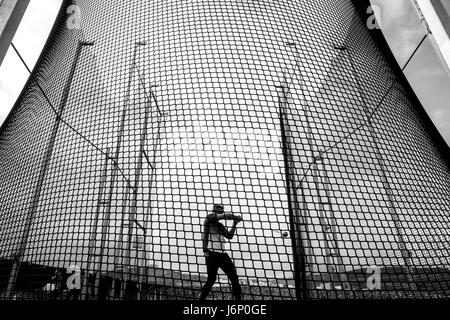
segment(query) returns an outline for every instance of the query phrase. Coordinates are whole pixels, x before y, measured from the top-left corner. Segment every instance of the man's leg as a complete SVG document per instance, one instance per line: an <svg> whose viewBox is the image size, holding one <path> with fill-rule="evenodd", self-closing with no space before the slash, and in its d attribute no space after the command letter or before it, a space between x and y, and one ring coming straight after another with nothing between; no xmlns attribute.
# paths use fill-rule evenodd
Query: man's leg
<svg viewBox="0 0 450 320"><path fill-rule="evenodd" d="M209 255L205 257L206 259L207 270L208 276L207 280L203 288L202 288L199 300L203 301L206 298L214 284L216 280L218 270L219 266L217 257L216 253L212 252L209 252Z"/></svg>
<svg viewBox="0 0 450 320"><path fill-rule="evenodd" d="M241 287L239 281L234 263L228 255L228 254L225 253L222 255L220 267L225 273L227 275L231 282L232 288L232 292L236 300L242 300L242 296Z"/></svg>

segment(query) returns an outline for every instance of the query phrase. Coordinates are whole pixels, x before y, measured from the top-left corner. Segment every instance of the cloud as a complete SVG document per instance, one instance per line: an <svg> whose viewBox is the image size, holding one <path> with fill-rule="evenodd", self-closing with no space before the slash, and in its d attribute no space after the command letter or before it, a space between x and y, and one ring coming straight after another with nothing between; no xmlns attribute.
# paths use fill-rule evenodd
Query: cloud
<svg viewBox="0 0 450 320"><path fill-rule="evenodd" d="M406 72L409 80L427 112L445 140L450 144L450 107L449 109L450 94L448 88L450 88L450 80L442 66L440 61L429 42L428 41L418 55L416 60Z"/></svg>
<svg viewBox="0 0 450 320"><path fill-rule="evenodd" d="M0 102L1 100L0 109L0 123L3 123L21 90L23 85L28 78L28 74L24 68L19 68L16 66L20 66L18 58L12 54L11 50L5 57L4 62L0 69Z"/></svg>
<svg viewBox="0 0 450 320"><path fill-rule="evenodd" d="M447 102L450 101L450 93L448 89L450 86L450 81L429 41L427 39L411 61L405 73L415 92L443 137L450 145L450 109ZM384 34L399 64L403 66L416 48L422 38L425 34L425 30L420 22L416 12L409 0L371 0L372 4L379 6L381 10L382 28Z"/></svg>
<svg viewBox="0 0 450 320"><path fill-rule="evenodd" d="M373 0L371 1L374 5L378 5L381 9L382 30L387 40L399 63L399 64L403 65L411 55L425 33L425 30L420 23L416 13L409 0Z"/></svg>
<svg viewBox="0 0 450 320"><path fill-rule="evenodd" d="M442 107L440 108L429 112L430 116L430 117L435 124L437 128L448 145L450 141L450 123L446 121L441 121L441 119L449 119L450 117L450 108L446 107Z"/></svg>

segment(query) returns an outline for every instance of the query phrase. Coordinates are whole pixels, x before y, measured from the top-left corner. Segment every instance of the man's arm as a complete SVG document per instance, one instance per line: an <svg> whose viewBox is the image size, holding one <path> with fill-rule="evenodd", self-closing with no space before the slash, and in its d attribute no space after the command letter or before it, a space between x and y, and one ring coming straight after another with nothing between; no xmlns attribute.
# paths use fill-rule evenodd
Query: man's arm
<svg viewBox="0 0 450 320"><path fill-rule="evenodd" d="M229 230L224 226L221 227L221 230L220 230L223 236L228 239L232 239L235 233L237 224L241 221L242 221L242 219L240 220L234 220L232 228Z"/></svg>
<svg viewBox="0 0 450 320"><path fill-rule="evenodd" d="M218 214L212 213L207 216L207 219L212 220L233 220L238 222L242 221L242 217L241 216L228 213L226 214Z"/></svg>

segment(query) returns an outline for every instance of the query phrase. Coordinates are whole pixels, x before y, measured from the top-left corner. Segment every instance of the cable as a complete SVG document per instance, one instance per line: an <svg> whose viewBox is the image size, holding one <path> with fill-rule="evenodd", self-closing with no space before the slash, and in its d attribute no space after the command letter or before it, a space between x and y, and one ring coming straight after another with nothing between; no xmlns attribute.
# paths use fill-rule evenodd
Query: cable
<svg viewBox="0 0 450 320"><path fill-rule="evenodd" d="M81 133L73 127L68 123L60 116L43 89L36 80L35 83L43 95L45 99L55 114L58 120L59 120L63 123L70 129L87 142L98 151L112 161L114 166L118 169L120 173L125 180L129 187L134 191L135 190L115 159L111 158L110 156ZM11 45L25 67L31 76L32 72L31 71L18 50L11 41Z"/></svg>
<svg viewBox="0 0 450 320"><path fill-rule="evenodd" d="M310 162L308 167L299 183L302 183L310 171L313 164L316 163L316 159L321 157L335 147L340 144L358 131L363 127L367 125L367 124L373 117L376 112L381 107L387 96L394 86L398 79L394 78L391 84L385 93L380 101L377 105L372 111L365 121L347 135L334 144L330 146L326 149L322 151L316 156L314 158L313 162ZM415 49L405 64L400 70L404 71L425 40L429 34L425 34L425 35ZM300 188L300 186L297 186L296 189Z"/></svg>
<svg viewBox="0 0 450 320"><path fill-rule="evenodd" d="M11 41L11 45L20 59L23 64L29 73L31 74L31 71L26 63L13 43Z"/></svg>
<svg viewBox="0 0 450 320"><path fill-rule="evenodd" d="M58 119L62 122L74 132L81 137L93 147L108 158L111 159L114 165L119 171L131 189L135 191L130 182L118 164L116 160L112 158L100 148L68 123L59 115L45 92L36 80L36 84ZM303 178L299 181L300 183L305 179L317 157L320 157L347 139L367 124L369 120L371 120L375 113L382 105L388 94L392 89L397 79L394 79L383 97L364 122L343 138L328 148L320 152L318 156L314 157L314 161L309 163L308 168L303 175ZM424 36L411 55L401 70L404 71L429 34L425 34ZM25 67L30 74L32 73L22 56L13 43L11 45ZM149 97L144 86L144 91L149 101L152 97L155 102L158 112L161 117L161 111L151 89L150 92L151 97ZM138 76L142 85L142 80L140 71L136 65ZM296 60L296 65L299 63Z"/></svg>
<svg viewBox="0 0 450 320"><path fill-rule="evenodd" d="M408 65L416 53L419 49L420 47L428 36L428 33L424 35L424 36L414 51L411 55L410 57L404 66L401 70L404 71L405 69Z"/></svg>

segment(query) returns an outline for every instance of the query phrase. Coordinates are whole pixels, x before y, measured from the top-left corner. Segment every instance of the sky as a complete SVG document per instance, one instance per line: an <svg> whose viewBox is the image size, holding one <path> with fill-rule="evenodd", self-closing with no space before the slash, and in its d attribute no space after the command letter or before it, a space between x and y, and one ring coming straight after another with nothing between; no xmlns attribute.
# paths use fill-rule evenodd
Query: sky
<svg viewBox="0 0 450 320"><path fill-rule="evenodd" d="M450 144L450 108L447 104L450 100L450 80L435 53L429 40L427 39L405 71L407 77L416 93L436 126L448 144ZM425 32L409 0L372 0L372 3L378 5L381 10L381 21L382 29L400 65L402 67L422 38ZM52 26L62 0L31 0L22 22L13 41L16 46L31 69L34 66L44 45ZM10 48L0 69L0 125L4 121L22 89L28 77L28 73L13 50Z"/></svg>
<svg viewBox="0 0 450 320"><path fill-rule="evenodd" d="M31 70L33 68L40 54L55 20L62 0L31 0L20 25L13 40L14 45L19 50ZM29 74L12 48L10 47L0 68L0 125L4 121L22 90L28 78Z"/></svg>
<svg viewBox="0 0 450 320"><path fill-rule="evenodd" d="M432 43L427 38L408 66L405 70L405 74L410 83L426 110L448 145L450 145L450 80L447 74L433 48ZM419 43L426 32L409 0L371 0L373 4L378 5L381 10L381 24L383 32L399 64L403 66Z"/></svg>

